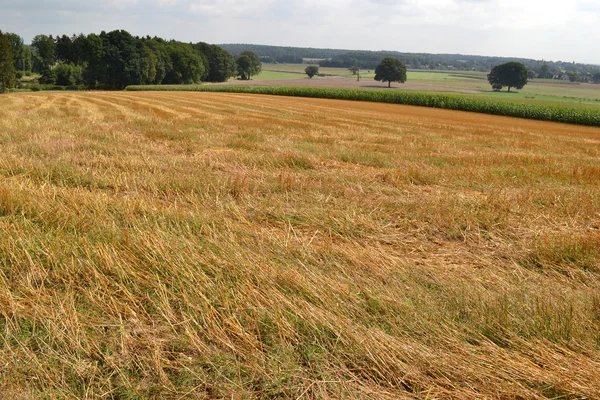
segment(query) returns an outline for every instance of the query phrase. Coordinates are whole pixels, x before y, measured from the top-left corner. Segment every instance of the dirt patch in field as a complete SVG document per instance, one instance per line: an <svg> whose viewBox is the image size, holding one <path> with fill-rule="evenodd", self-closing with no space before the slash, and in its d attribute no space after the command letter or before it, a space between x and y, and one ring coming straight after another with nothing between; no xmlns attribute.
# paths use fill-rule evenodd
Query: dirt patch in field
<svg viewBox="0 0 600 400"><path fill-rule="evenodd" d="M345 88L379 88L383 89L387 88L387 83L382 83L372 80L365 79L359 82L352 78L332 77L327 78L317 78L309 79L305 78L295 79L269 80L270 81L260 80L252 80L248 81L234 80L222 84L233 85L258 85L281 86L285 85L296 86L328 87ZM413 90L434 91L448 91L470 93L475 93L482 92L479 90L449 86L414 83L407 83L401 84L397 83L393 83L391 89Z"/></svg>

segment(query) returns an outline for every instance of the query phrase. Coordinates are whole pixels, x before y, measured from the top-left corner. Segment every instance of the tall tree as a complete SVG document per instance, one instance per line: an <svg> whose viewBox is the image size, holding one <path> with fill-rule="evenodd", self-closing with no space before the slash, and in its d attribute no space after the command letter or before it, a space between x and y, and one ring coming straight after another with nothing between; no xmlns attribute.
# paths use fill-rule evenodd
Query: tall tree
<svg viewBox="0 0 600 400"><path fill-rule="evenodd" d="M240 54L236 60L237 66L237 70L238 76L240 76L242 80L249 80L252 76L260 74L262 70L262 64L257 54L251 51L245 51Z"/></svg>
<svg viewBox="0 0 600 400"><path fill-rule="evenodd" d="M0 93L4 93L8 89L14 87L16 83L16 73L12 51L12 47L8 37L0 32Z"/></svg>
<svg viewBox="0 0 600 400"><path fill-rule="evenodd" d="M544 63L540 68L538 72L538 77L541 79L548 79L552 78L552 74L550 71L550 69L547 63Z"/></svg>
<svg viewBox="0 0 600 400"><path fill-rule="evenodd" d="M172 41L168 43L169 54L172 64L172 69L167 74L164 80L164 83L173 84L188 84L199 83L205 71L205 67L201 56L189 45L181 42Z"/></svg>
<svg viewBox="0 0 600 400"><path fill-rule="evenodd" d="M116 30L108 33L102 32L100 36L102 40L102 53L100 69L102 79L99 81L103 87L110 89L122 89L129 85L144 83L147 78L148 64L147 55L142 42L134 37L125 30Z"/></svg>
<svg viewBox="0 0 600 400"><path fill-rule="evenodd" d="M71 63L75 62L74 57L73 39L71 37L64 35L56 38L55 57L57 61L61 61L67 63Z"/></svg>
<svg viewBox="0 0 600 400"><path fill-rule="evenodd" d="M495 66L488 75L488 80L494 90L500 90L503 86L508 86L508 92L510 92L511 87L518 89L522 89L527 83L528 75L526 67L522 63L514 62L509 62Z"/></svg>
<svg viewBox="0 0 600 400"><path fill-rule="evenodd" d="M19 71L20 70L24 70L24 43L22 38L16 34L7 32L3 34L8 40L12 50L12 55L14 63L15 70ZM1 30L0 34L2 34Z"/></svg>
<svg viewBox="0 0 600 400"><path fill-rule="evenodd" d="M380 64L376 67L375 71L375 75L374 79L378 81L388 82L388 87L391 87L391 82L397 82L402 83L406 82L407 78L406 67L402 62L395 58L387 57L382 60Z"/></svg>
<svg viewBox="0 0 600 400"><path fill-rule="evenodd" d="M32 50L30 45L24 45L23 48L23 56L22 65L21 67L23 71L31 71L33 66L33 59Z"/></svg>
<svg viewBox="0 0 600 400"><path fill-rule="evenodd" d="M55 42L52 36L42 35L38 35L34 37L31 45L34 50L34 61L33 65L34 71L43 74L43 75L48 73L55 62L56 56L55 50L56 46Z"/></svg>
<svg viewBox="0 0 600 400"><path fill-rule="evenodd" d="M103 40L98 34L90 34L86 36L79 36L74 40L74 44L76 47L81 49L81 53L78 53L81 59L81 63L87 65L83 73L83 78L86 86L91 89L101 87L106 80L106 66L103 60L104 56Z"/></svg>
<svg viewBox="0 0 600 400"><path fill-rule="evenodd" d="M148 79L147 83L154 84L161 84L167 75L173 68L172 61L170 57L166 42L162 39L158 38L150 38L148 37L143 40L146 47L152 54L149 58L150 61Z"/></svg>
<svg viewBox="0 0 600 400"><path fill-rule="evenodd" d="M212 82L225 82L231 77L235 75L236 67L234 58L226 51L219 46L207 44L208 43L199 42L194 45L194 48L206 56L207 62L207 72L205 80Z"/></svg>
<svg viewBox="0 0 600 400"><path fill-rule="evenodd" d="M250 58L246 55L241 55L236 59L237 69L237 74L241 80L249 80L251 76L252 66L252 62Z"/></svg>

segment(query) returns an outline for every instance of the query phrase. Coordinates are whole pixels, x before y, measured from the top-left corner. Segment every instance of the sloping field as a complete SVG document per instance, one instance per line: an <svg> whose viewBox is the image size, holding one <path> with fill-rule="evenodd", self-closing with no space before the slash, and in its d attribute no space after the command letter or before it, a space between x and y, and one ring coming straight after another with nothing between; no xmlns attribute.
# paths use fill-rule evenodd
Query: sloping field
<svg viewBox="0 0 600 400"><path fill-rule="evenodd" d="M0 398L133 398L442 399L600 399L600 129L399 105L218 93L166 92L25 94L0 96Z"/></svg>

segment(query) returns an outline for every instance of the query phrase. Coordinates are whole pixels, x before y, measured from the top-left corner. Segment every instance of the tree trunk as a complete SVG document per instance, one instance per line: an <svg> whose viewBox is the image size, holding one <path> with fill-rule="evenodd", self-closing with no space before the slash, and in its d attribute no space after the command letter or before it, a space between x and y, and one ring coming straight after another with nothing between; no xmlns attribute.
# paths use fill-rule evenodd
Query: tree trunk
<svg viewBox="0 0 600 400"><path fill-rule="evenodd" d="M508 92L510 92L510 88L512 87L508 86Z"/></svg>
<svg viewBox="0 0 600 400"><path fill-rule="evenodd" d="M389 81L388 84L388 88L391 88L391 81Z"/></svg>

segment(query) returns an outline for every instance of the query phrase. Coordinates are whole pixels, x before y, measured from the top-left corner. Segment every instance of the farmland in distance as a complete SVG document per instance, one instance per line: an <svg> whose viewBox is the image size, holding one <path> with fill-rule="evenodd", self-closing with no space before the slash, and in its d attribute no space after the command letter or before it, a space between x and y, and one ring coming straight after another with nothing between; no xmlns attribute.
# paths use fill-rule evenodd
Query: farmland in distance
<svg viewBox="0 0 600 400"><path fill-rule="evenodd" d="M218 398L596 398L600 393L600 166L600 129L444 110L386 104L220 93L162 92L18 93L0 97L0 391L13 397Z"/></svg>

